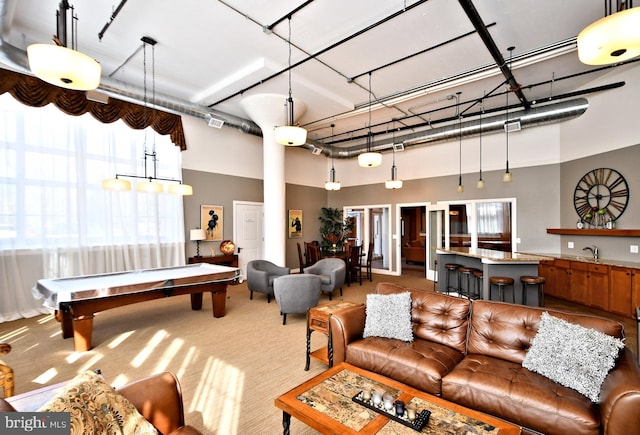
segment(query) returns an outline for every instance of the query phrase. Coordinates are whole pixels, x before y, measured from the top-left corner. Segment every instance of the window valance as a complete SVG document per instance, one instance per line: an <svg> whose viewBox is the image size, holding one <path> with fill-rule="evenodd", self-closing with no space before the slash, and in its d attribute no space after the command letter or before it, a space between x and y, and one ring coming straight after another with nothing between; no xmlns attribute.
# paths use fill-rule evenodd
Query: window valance
<svg viewBox="0 0 640 435"><path fill-rule="evenodd" d="M134 129L144 129L151 125L154 131L162 135L170 135L172 142L182 150L187 150L181 116L161 111L148 107L146 118L144 106L127 102L110 97L108 105L91 101L86 98L85 92L60 88L44 82L37 78L0 68L0 94L8 92L15 98L24 104L35 107L42 107L52 103L62 111L70 115L79 116L89 112L94 118L103 123L111 123L121 119L130 127Z"/></svg>

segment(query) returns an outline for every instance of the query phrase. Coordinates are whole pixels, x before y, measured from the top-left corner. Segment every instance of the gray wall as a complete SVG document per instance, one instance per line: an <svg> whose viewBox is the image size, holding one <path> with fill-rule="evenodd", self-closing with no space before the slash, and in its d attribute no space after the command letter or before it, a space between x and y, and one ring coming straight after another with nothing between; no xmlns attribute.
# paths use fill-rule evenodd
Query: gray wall
<svg viewBox="0 0 640 435"><path fill-rule="evenodd" d="M320 225L319 218L321 214L320 208L327 205L327 190L312 187L286 184L286 198L287 210L294 209L303 211L303 233L302 238L288 239L286 243L286 262L287 266L293 269L299 269L299 264L296 243L300 243L304 251L304 241L320 240ZM282 220L288 228L287 218Z"/></svg>

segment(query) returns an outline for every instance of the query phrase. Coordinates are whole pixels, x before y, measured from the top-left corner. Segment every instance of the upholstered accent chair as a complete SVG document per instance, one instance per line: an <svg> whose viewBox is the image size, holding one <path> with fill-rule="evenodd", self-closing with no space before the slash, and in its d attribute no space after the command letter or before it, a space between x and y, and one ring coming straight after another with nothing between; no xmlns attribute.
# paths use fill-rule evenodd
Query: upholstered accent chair
<svg viewBox="0 0 640 435"><path fill-rule="evenodd" d="M307 274L293 274L277 277L274 281L274 292L276 301L280 308L280 312L283 317L283 325L286 325L286 317L288 313L297 314L306 313L308 309L317 306L321 292L321 279L319 276Z"/></svg>
<svg viewBox="0 0 640 435"><path fill-rule="evenodd" d="M266 294L268 303L271 301L271 297L274 293L273 282L278 276L289 275L291 269L284 267L280 267L269 261L265 260L253 260L247 263L247 285L250 292L250 299L253 299L253 292L256 291Z"/></svg>
<svg viewBox="0 0 640 435"><path fill-rule="evenodd" d="M329 298L331 301L333 292L337 289L340 289L340 294L342 297L342 288L344 284L347 270L345 263L342 259L336 258L326 258L320 260L311 266L304 268L304 274L311 274L319 276L321 280L321 290L329 294Z"/></svg>

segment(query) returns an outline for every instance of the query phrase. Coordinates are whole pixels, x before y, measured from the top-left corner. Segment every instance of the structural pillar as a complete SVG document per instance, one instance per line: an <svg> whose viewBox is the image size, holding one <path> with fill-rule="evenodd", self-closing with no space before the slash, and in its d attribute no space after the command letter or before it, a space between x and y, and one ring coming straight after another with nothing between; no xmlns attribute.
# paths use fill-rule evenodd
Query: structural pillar
<svg viewBox="0 0 640 435"><path fill-rule="evenodd" d="M286 124L286 102L287 96L275 94L258 94L244 98L241 103L243 108L252 120L261 128L263 137L263 175L264 231L264 259L281 266L286 266L286 243L288 220L286 205L285 168L285 146L278 144L275 140L274 127ZM294 99L294 106L297 116L305 112L307 106Z"/></svg>

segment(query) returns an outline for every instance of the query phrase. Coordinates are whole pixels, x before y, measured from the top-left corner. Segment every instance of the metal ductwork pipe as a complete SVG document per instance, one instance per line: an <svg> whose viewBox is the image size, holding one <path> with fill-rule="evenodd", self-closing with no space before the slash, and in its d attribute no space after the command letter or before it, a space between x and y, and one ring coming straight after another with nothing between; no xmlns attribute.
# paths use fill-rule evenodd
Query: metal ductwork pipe
<svg viewBox="0 0 640 435"><path fill-rule="evenodd" d="M462 137L472 137L478 135L481 130L483 134L499 131L503 131L506 120L506 114L487 117L483 117L481 126L478 119L454 124L402 136L396 136L395 143L402 142L405 148L430 145L458 139L461 131ZM518 123L520 128L535 127L568 120L578 117L586 111L589 105L588 101L584 98L575 99L519 111L509 112L508 119L510 125ZM355 158L361 153L367 150L366 143L356 146L334 150L334 158ZM392 149L392 142L387 140L373 142L369 148L373 151L383 152ZM317 146L324 147L326 152L326 145L318 143Z"/></svg>
<svg viewBox="0 0 640 435"><path fill-rule="evenodd" d="M188 115L205 120L208 115L224 121L224 125L237 129L245 133L261 137L263 132L253 121L212 109L206 106L196 104L161 94L156 94L155 103L146 102L149 106L179 115ZM8 0L0 0L0 49L0 62L15 71L33 76L28 66L28 60L26 51L20 49L4 41L5 30L8 18ZM138 104L144 105L144 91L142 87L138 87L107 77L102 77L98 89L111 97Z"/></svg>

